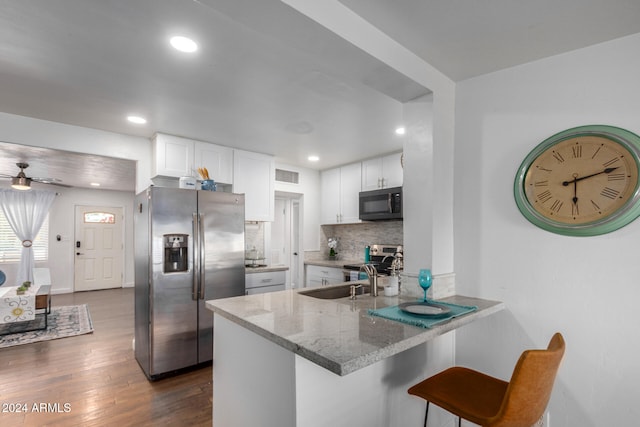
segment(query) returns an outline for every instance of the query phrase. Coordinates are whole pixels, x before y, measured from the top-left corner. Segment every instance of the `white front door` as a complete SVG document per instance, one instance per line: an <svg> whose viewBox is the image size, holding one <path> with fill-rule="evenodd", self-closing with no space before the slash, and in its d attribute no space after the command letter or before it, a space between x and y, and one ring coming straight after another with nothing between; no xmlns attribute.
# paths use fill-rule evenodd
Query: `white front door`
<svg viewBox="0 0 640 427"><path fill-rule="evenodd" d="M76 206L75 255L75 280L74 287L75 291L84 291L122 287L123 277L123 207Z"/></svg>

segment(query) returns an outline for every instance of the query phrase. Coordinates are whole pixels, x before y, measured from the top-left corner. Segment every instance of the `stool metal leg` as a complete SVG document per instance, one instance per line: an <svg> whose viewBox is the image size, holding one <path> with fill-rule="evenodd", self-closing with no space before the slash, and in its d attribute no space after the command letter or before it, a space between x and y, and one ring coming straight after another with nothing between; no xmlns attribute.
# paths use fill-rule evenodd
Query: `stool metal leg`
<svg viewBox="0 0 640 427"><path fill-rule="evenodd" d="M429 407L429 401L426 401L426 407L424 423L424 427L427 427L427 422Z"/></svg>
<svg viewBox="0 0 640 427"><path fill-rule="evenodd" d="M461 427L461 417L459 417L458 427Z"/></svg>

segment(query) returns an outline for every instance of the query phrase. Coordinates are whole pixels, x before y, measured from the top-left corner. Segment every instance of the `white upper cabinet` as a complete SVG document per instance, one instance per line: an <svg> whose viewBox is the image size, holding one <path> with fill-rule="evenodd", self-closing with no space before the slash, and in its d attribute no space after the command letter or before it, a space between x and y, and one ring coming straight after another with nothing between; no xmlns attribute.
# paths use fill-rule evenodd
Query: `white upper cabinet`
<svg viewBox="0 0 640 427"><path fill-rule="evenodd" d="M245 193L245 221L274 221L275 173L275 162L272 156L238 150L234 150L233 185L233 193Z"/></svg>
<svg viewBox="0 0 640 427"><path fill-rule="evenodd" d="M197 171L197 167L206 167L209 173L210 178L218 183L233 184L233 149L212 144L196 141L195 146L194 166Z"/></svg>
<svg viewBox="0 0 640 427"><path fill-rule="evenodd" d="M383 157L367 160L362 162L362 191L367 191L385 188L398 187L403 185L403 170L401 162L402 153L395 153Z"/></svg>
<svg viewBox="0 0 640 427"><path fill-rule="evenodd" d="M340 209L340 168L326 170L321 172L321 224L332 224L339 223L341 210Z"/></svg>
<svg viewBox="0 0 640 427"><path fill-rule="evenodd" d="M159 176L173 177L192 176L198 178L197 167L206 167L211 178L215 181L220 183L231 184L233 177L233 152L231 148L175 136L162 134L155 134L153 142L153 153L154 159L152 177Z"/></svg>
<svg viewBox="0 0 640 427"><path fill-rule="evenodd" d="M359 195L361 183L361 163L355 163L338 168L327 170L321 172L321 224L355 223L360 222L359 217Z"/></svg>
<svg viewBox="0 0 640 427"><path fill-rule="evenodd" d="M348 165L340 168L341 172L341 185L340 189L341 205L341 223L351 223L360 222L359 217L359 193L361 190L361 185L360 181L361 175L361 164L359 163Z"/></svg>
<svg viewBox="0 0 640 427"><path fill-rule="evenodd" d="M153 142L153 154L154 160L153 165L152 176L164 176L173 177L192 176L194 149L194 141L183 138L161 134L155 134Z"/></svg>

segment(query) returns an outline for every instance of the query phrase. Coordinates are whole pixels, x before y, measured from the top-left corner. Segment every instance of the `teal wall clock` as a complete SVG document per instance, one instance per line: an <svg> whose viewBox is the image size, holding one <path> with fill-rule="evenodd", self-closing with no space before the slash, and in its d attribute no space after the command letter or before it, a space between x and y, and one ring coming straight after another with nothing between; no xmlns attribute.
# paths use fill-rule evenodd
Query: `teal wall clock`
<svg viewBox="0 0 640 427"><path fill-rule="evenodd" d="M640 137L632 132L616 127L601 125L590 125L569 129L556 134L542 142L527 155L517 172L514 185L514 193L517 206L526 219L537 226L550 232L571 236L592 236L608 233L627 225L640 215Z"/></svg>

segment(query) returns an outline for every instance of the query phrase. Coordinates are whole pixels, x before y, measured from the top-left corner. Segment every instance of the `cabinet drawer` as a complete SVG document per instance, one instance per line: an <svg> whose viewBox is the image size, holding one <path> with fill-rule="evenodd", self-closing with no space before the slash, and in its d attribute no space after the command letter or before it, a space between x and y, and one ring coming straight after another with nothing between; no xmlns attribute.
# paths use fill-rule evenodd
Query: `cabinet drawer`
<svg viewBox="0 0 640 427"><path fill-rule="evenodd" d="M245 288L251 288L278 285L284 285L286 280L285 271L276 271L274 272L270 272L254 273L246 274L245 279Z"/></svg>
<svg viewBox="0 0 640 427"><path fill-rule="evenodd" d="M309 281L318 280L322 281L322 284L325 285L333 283L340 283L344 281L343 270L340 268L328 267L313 265L306 265L306 274ZM327 279L323 281L322 279Z"/></svg>

